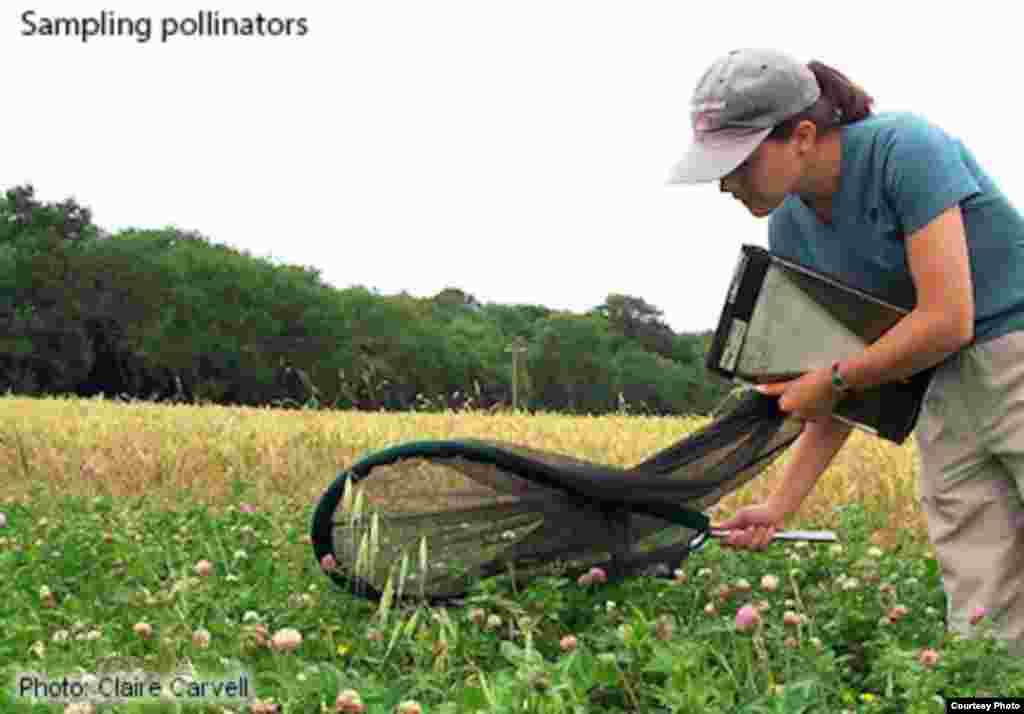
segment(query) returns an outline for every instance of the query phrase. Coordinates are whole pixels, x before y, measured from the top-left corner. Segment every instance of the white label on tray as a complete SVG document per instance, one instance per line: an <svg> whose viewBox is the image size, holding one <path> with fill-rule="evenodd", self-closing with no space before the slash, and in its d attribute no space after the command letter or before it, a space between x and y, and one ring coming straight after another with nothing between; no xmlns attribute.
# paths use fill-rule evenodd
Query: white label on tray
<svg viewBox="0 0 1024 714"><path fill-rule="evenodd" d="M727 302L731 304L735 301L736 295L748 262L748 257L746 253L744 253L737 265L730 288L727 299Z"/></svg>
<svg viewBox="0 0 1024 714"><path fill-rule="evenodd" d="M733 372L737 363L747 329L747 323L739 319L733 319L731 323L721 361L721 365L726 371Z"/></svg>

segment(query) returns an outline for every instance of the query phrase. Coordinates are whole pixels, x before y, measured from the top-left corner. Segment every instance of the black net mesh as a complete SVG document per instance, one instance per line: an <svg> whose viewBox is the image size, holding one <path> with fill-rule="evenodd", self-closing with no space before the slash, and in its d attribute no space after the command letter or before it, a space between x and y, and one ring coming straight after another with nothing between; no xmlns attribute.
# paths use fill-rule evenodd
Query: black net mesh
<svg viewBox="0 0 1024 714"><path fill-rule="evenodd" d="M460 597L480 578L510 573L520 584L540 574L574 576L594 566L603 568L611 579L652 571L667 574L708 536L709 522L703 511L762 472L800 433L803 423L778 411L777 400L751 390L735 398L722 415L698 431L631 468L612 467L514 443L487 440L427 441L408 443L372 454L341 473L319 501L312 523L313 550L319 563L328 555L336 565L328 574L338 583L365 597L378 600L390 585L390 596L443 600Z"/></svg>

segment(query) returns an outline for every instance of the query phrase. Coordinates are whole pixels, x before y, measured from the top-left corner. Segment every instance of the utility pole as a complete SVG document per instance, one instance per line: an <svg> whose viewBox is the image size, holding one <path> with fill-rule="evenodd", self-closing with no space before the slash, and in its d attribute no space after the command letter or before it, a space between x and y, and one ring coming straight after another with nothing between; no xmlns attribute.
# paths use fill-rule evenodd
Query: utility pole
<svg viewBox="0 0 1024 714"><path fill-rule="evenodd" d="M522 337L516 339L513 345L506 348L505 352L513 352L513 411L517 411L517 371L518 356L523 352L527 351L527 347Z"/></svg>

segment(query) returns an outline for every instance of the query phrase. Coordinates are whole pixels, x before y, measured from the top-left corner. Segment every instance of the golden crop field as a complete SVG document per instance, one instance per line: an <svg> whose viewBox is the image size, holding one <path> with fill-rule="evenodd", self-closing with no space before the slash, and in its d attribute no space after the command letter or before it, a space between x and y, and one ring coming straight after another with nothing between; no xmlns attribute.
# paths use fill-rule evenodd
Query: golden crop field
<svg viewBox="0 0 1024 714"><path fill-rule="evenodd" d="M519 443L609 465L629 467L707 423L708 418L675 418L616 415L584 417L549 414L457 412L437 413L373 413L110 402L96 399L27 399L8 396L0 399L0 499L21 499L42 487L44 493L139 497L171 507L184 490L211 503L228 502L236 485L244 484L248 499L258 503L313 504L344 467L374 451L408 441L467 437ZM918 459L912 439L898 446L856 430L787 527L832 527L838 522L833 507L860 501L869 511L887 515L888 525L873 536L879 545L893 544L901 532L924 545L927 541L925 523L916 499ZM715 522L741 506L764 500L778 481L786 454L770 470L721 502L710 514Z"/></svg>

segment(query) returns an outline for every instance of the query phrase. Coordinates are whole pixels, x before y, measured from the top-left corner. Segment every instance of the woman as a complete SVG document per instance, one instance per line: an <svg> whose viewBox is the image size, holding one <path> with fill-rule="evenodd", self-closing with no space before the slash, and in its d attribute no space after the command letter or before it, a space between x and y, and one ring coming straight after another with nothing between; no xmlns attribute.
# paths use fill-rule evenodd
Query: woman
<svg viewBox="0 0 1024 714"><path fill-rule="evenodd" d="M780 398L780 409L807 420L778 488L764 504L747 507L716 527L732 529L727 545L763 549L785 518L794 513L848 437L851 429L829 415L842 393L888 383L938 364L914 432L921 456L920 490L930 538L941 566L950 628L968 636L971 610L984 606L1015 653L1024 654L1024 235L1024 221L966 147L924 118L904 113L872 114L872 98L838 71L815 61L805 65L771 50L737 50L715 62L699 82L693 101L694 142L675 170L671 183L720 182L721 191L731 194L756 217L770 216L769 241L771 252L805 264L893 302L916 305L906 317L862 353L789 381L760 388Z"/></svg>

